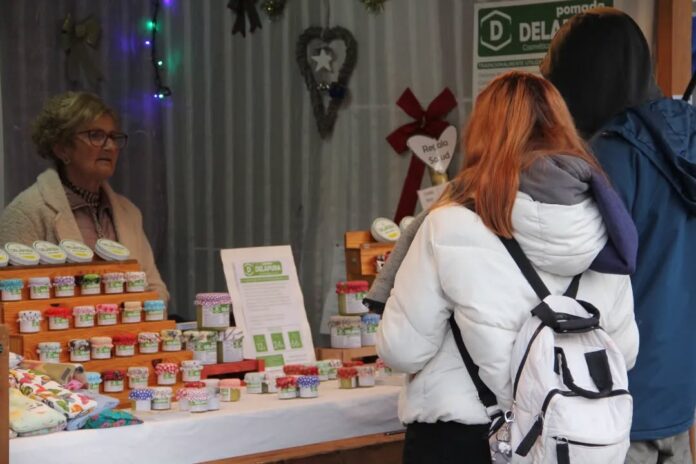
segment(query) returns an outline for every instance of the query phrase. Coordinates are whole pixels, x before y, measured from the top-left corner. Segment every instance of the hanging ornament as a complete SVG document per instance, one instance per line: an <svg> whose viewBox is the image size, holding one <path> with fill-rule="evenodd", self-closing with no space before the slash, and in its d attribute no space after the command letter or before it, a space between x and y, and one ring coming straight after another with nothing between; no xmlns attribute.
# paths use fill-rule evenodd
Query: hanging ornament
<svg viewBox="0 0 696 464"><path fill-rule="evenodd" d="M296 50L296 59L310 95L314 114L320 135L324 138L331 134L337 117L337 113L347 94L347 88L348 82L357 62L357 43L353 35L345 28L338 26L332 28L310 27L303 32L298 39ZM345 55L336 80L327 80L332 77L331 62L333 58L333 49L328 45L333 41L342 41L345 46ZM319 50L319 54L310 56L309 52L310 42L319 41L324 44ZM324 94L328 94L328 108L324 102ZM315 70L311 68L315 63Z"/></svg>
<svg viewBox="0 0 696 464"><path fill-rule="evenodd" d="M249 32L252 33L257 29L261 29L262 27L258 13L256 9L256 4L257 0L229 0L227 7L233 11L236 15L235 22L232 31L233 36L239 31L244 38L246 35L246 17L248 16L250 25Z"/></svg>
<svg viewBox="0 0 696 464"><path fill-rule="evenodd" d="M90 17L78 23L74 21L71 14L67 14L63 22L61 33L61 46L66 56L66 71L69 81L74 84L79 81L81 70L89 84L94 88L104 78L94 54L98 45L101 33L101 27L99 23L94 17Z"/></svg>
<svg viewBox="0 0 696 464"><path fill-rule="evenodd" d="M387 140L394 150L400 154L406 151L409 147L409 143L419 142L434 146L430 154L433 158L431 166L444 172L451 159L456 141L456 129L450 129L450 124L442 119L458 105L454 95L447 87L424 109L411 90L407 88L398 99L397 104L406 114L413 118L412 122L402 125L388 136ZM399 223L403 217L414 214L419 190L426 165L416 154L411 159L395 216L394 222ZM413 138L418 135L424 135L428 137L423 139ZM442 153L437 149L438 143L442 149Z"/></svg>
<svg viewBox="0 0 696 464"><path fill-rule="evenodd" d="M261 8L265 13L269 19L269 20L274 21L278 20L283 14L286 3L286 0L263 0L261 4Z"/></svg>
<svg viewBox="0 0 696 464"><path fill-rule="evenodd" d="M368 12L376 14L381 13L384 9L384 4L387 0L360 0L366 8Z"/></svg>

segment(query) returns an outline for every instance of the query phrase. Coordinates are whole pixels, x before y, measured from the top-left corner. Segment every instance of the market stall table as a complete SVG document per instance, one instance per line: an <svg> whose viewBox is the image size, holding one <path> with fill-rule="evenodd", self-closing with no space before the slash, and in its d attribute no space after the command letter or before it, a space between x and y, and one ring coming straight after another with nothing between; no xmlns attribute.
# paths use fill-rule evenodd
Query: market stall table
<svg viewBox="0 0 696 464"><path fill-rule="evenodd" d="M256 395L243 392L241 402L221 403L221 410L202 413L179 412L176 403L171 411L138 413L138 417L144 420L144 424L111 429L62 432L36 437L17 438L10 441L10 461L14 464L44 462L73 464L98 462L102 464L132 462L157 463L191 463L244 455L346 438L402 429L397 417L397 403L400 387L386 385L348 390L340 390L336 381L321 383L319 397L314 399L279 400L275 394Z"/></svg>

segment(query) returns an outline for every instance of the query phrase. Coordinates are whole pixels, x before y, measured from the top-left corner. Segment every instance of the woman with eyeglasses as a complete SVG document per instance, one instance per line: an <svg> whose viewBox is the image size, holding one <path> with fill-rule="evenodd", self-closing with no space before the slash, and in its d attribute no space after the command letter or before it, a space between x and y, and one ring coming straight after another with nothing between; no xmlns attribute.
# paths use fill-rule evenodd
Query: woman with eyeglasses
<svg viewBox="0 0 696 464"><path fill-rule="evenodd" d="M0 219L0 245L12 241L29 244L41 239L56 243L64 239L76 239L93 248L100 237L115 240L129 248L132 257L138 260L146 274L151 290L157 290L163 299L168 300L168 291L158 272L149 242L143 230L141 212L129 200L113 191L108 183L116 168L120 150L126 146L128 136L119 130L117 114L96 95L84 92L66 92L48 100L34 122L31 136L40 156L53 162L53 166L38 176L36 183L18 195L5 209Z"/></svg>

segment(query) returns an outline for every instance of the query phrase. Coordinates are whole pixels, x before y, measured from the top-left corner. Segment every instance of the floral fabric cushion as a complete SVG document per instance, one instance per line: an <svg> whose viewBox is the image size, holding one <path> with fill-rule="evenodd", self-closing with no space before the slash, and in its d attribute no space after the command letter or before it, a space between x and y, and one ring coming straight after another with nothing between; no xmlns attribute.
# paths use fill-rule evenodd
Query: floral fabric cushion
<svg viewBox="0 0 696 464"><path fill-rule="evenodd" d="M64 415L54 410L41 402L31 399L24 395L16 388L9 388L10 411L9 424L11 429L19 436L28 436L39 435L56 431L63 430L66 426L66 419Z"/></svg>
<svg viewBox="0 0 696 464"><path fill-rule="evenodd" d="M44 403L64 415L69 419L73 419L91 413L97 405L97 402L85 396L71 391L64 388L57 382L47 376L33 371L18 369L10 369L10 385L19 389L22 394L36 400Z"/></svg>

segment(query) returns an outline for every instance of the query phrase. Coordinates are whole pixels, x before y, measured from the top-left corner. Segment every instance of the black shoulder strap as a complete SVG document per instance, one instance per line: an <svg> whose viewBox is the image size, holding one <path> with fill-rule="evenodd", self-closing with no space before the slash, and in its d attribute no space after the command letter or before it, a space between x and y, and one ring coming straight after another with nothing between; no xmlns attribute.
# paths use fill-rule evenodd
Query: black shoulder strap
<svg viewBox="0 0 696 464"><path fill-rule="evenodd" d="M455 342L469 374L477 390L479 398L485 407L488 408L497 404L497 399L493 393L485 384L481 379L479 375L479 368L474 362L465 346L462 338L460 329L454 318L454 314L453 313L449 320L450 325Z"/></svg>
<svg viewBox="0 0 696 464"><path fill-rule="evenodd" d="M521 248L518 242L513 238L498 237L499 238L521 271L525 278L529 283L541 301L551 294L548 289ZM573 298L577 296L581 274L574 276L563 295Z"/></svg>

